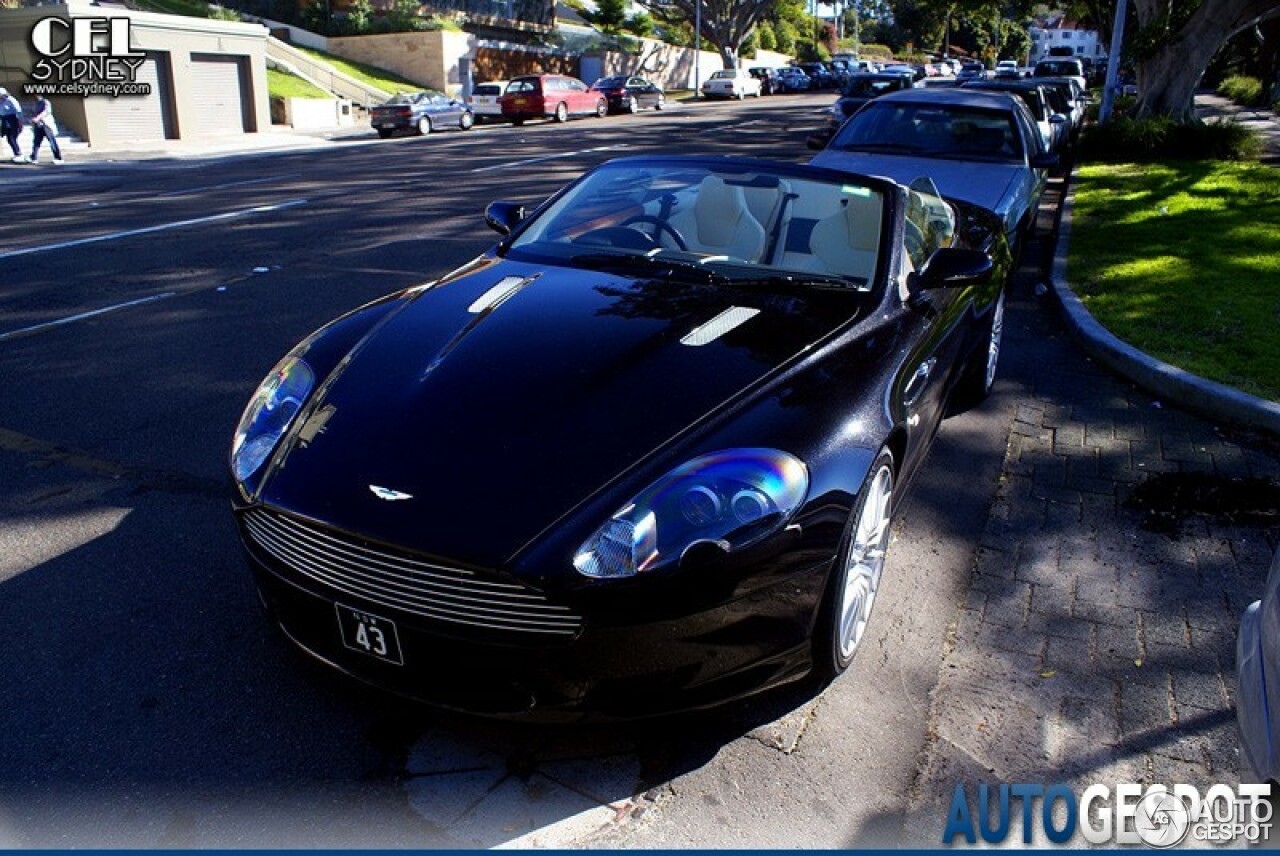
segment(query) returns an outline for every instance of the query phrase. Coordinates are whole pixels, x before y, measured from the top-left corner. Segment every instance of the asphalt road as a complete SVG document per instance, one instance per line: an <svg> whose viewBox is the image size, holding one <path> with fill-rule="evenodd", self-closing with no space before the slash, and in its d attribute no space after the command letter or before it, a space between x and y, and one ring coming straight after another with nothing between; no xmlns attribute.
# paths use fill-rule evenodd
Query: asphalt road
<svg viewBox="0 0 1280 856"><path fill-rule="evenodd" d="M492 243L480 212L491 199L540 200L589 166L619 155L657 152L739 154L807 161L803 139L825 97L783 97L597 120L494 128L386 141L354 141L286 154L0 170L0 540L0 687L0 846L49 847L448 847L521 843L692 846L838 846L895 842L926 734L929 699L996 482L1011 417L1000 388L983 408L949 419L900 519L871 635L850 672L822 693L804 685L713 714L626 726L552 729L477 722L402 703L331 676L289 649L264 622L231 525L226 454L239 411L261 377L300 337L349 308L459 266Z"/></svg>

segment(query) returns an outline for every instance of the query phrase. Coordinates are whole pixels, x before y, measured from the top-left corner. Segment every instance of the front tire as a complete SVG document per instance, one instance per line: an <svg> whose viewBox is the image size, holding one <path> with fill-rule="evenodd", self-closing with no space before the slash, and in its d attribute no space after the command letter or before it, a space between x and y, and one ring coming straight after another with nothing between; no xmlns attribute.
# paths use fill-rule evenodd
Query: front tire
<svg viewBox="0 0 1280 856"><path fill-rule="evenodd" d="M815 672L826 681L845 671L851 663L864 636L880 585L890 533L895 470L893 455L886 447L878 453L862 486L827 585L814 642Z"/></svg>
<svg viewBox="0 0 1280 856"><path fill-rule="evenodd" d="M1003 337L1006 290L1002 288L995 302L987 331L986 348L979 346L974 352L959 381L954 396L955 404L952 411L962 412L978 405L989 396L994 384Z"/></svg>

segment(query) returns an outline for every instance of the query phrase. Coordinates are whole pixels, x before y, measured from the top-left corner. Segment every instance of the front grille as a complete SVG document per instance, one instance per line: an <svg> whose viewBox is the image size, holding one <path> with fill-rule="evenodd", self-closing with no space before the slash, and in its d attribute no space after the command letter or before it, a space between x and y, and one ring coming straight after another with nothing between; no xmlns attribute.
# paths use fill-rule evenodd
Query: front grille
<svg viewBox="0 0 1280 856"><path fill-rule="evenodd" d="M438 621L504 631L556 636L573 636L581 629L582 619L566 607L550 603L544 595L518 583L505 582L473 571L435 564L389 548L372 545L298 518L259 508L250 510L242 516L245 531L255 544L283 565L329 588L374 603Z"/></svg>

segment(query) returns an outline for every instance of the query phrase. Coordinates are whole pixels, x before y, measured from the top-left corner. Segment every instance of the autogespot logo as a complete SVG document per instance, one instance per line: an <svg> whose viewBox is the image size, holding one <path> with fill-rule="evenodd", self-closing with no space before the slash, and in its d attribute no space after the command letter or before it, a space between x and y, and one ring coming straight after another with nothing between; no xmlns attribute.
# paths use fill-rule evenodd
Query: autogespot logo
<svg viewBox="0 0 1280 856"><path fill-rule="evenodd" d="M1204 792L1188 784L1142 786L1123 782L1114 786L1094 785L1085 788L1078 798L1068 785L1020 784L978 785L975 800L961 783L956 785L942 838L943 844L952 844L961 839L968 844L1005 842L1020 821L1022 843L1033 843L1037 826L1046 841L1056 844L1070 844L1078 833L1088 844L1141 844L1163 849L1190 842L1198 846L1231 844L1242 840L1254 844L1268 835L1271 825L1270 785L1243 784L1236 788L1217 783Z"/></svg>
<svg viewBox="0 0 1280 856"><path fill-rule="evenodd" d="M137 72L145 61L145 53L132 50L130 44L130 22L128 18L76 18L69 20L57 17L45 17L32 27L30 41L37 58L30 73L31 83L24 84L23 89L29 95L150 95L150 84L136 81Z"/></svg>

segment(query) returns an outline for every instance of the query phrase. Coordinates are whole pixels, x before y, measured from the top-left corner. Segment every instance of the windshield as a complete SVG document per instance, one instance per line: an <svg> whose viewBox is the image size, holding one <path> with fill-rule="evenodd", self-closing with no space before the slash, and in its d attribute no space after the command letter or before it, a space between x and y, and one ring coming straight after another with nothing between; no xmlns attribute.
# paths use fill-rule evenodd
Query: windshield
<svg viewBox="0 0 1280 856"><path fill-rule="evenodd" d="M887 92L902 88L899 78L853 78L845 88L843 94L848 97L863 97L874 98Z"/></svg>
<svg viewBox="0 0 1280 856"><path fill-rule="evenodd" d="M380 106L410 105L416 102L417 96L403 93L394 96Z"/></svg>
<svg viewBox="0 0 1280 856"><path fill-rule="evenodd" d="M1082 72L1078 65L1073 61L1041 61L1035 68L1035 74L1038 76L1080 76Z"/></svg>
<svg viewBox="0 0 1280 856"><path fill-rule="evenodd" d="M581 180L521 232L508 248L509 257L541 263L574 264L605 269L668 268L675 276L697 274L701 281L775 280L860 291L870 290L878 280L886 201L883 193L850 177L843 181L765 169L740 170L699 163L620 163L604 165Z"/></svg>
<svg viewBox="0 0 1280 856"><path fill-rule="evenodd" d="M853 116L840 130L830 144L831 149L849 151L868 151L976 161L1021 162L1022 152L1011 112L948 104L873 101Z"/></svg>

